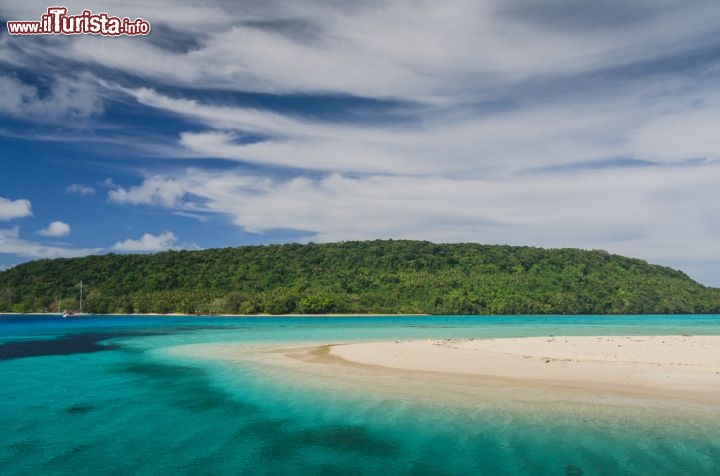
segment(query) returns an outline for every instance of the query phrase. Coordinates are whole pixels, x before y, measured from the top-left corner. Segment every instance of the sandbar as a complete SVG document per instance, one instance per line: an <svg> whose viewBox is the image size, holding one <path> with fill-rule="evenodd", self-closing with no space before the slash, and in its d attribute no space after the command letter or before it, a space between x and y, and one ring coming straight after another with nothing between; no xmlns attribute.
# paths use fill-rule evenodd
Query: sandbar
<svg viewBox="0 0 720 476"><path fill-rule="evenodd" d="M325 350L327 363L369 366L373 368L407 372L430 380L433 374L460 377L470 380L491 379L550 386L636 394L652 397L676 398L715 405L720 403L720 336L598 336L420 340L356 343L327 346Z"/></svg>
<svg viewBox="0 0 720 476"><path fill-rule="evenodd" d="M334 385L397 392L407 391L421 397L450 393L469 393L502 399L529 398L545 401L595 401L629 397L641 405L647 402L682 402L720 407L720 335L665 335L661 336L556 336L540 337L408 340L360 342L319 342L300 345L289 343L248 343L221 342L185 345L166 349L171 355L228 362L246 362L290 368L293 376L309 384L320 381L315 376L328 380Z"/></svg>

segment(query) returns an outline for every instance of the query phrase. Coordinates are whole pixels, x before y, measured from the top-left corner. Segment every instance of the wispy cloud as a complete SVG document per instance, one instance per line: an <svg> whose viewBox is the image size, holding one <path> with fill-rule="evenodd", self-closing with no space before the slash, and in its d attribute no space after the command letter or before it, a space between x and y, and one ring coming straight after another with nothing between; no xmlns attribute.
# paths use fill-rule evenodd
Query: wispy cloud
<svg viewBox="0 0 720 476"><path fill-rule="evenodd" d="M56 78L46 94L42 95L36 86L23 83L19 79L5 75L0 75L0 90L4 91L0 99L0 115L6 115L17 119L30 120L41 123L74 120L83 120L101 114L103 110L102 102L97 93L93 83L85 80L60 77Z"/></svg>
<svg viewBox="0 0 720 476"><path fill-rule="evenodd" d="M95 190L93 187L76 184L71 184L65 188L67 193L72 194L76 194L82 196L87 196L95 194Z"/></svg>
<svg viewBox="0 0 720 476"><path fill-rule="evenodd" d="M179 145L198 158L206 157L308 170L416 175L421 174L474 174L486 176L489 170L498 173L627 157L649 161L681 163L693 159L714 160L720 158L720 131L715 118L720 110L719 81L698 80L678 73L673 77L627 81L621 95L610 85L596 88L592 95L557 96L552 101L536 102L528 100L514 108L475 113L464 110L421 110L416 122L392 127L382 124L353 125L304 119L267 111L237 107L205 105L195 101L171 98L146 89L130 92L140 101L157 109L195 120L210 131L181 133ZM262 134L262 138L247 142L246 134Z"/></svg>
<svg viewBox="0 0 720 476"><path fill-rule="evenodd" d="M31 258L47 258L70 257L77 257L100 253L102 248L70 248L54 246L49 246L20 238L20 229L18 225L8 229L0 229L0 253L16 255Z"/></svg>
<svg viewBox="0 0 720 476"><path fill-rule="evenodd" d="M118 2L103 2L95 8L146 18L154 25L189 35L190 48L169 48L148 38L115 38L109 55L104 37L79 36L52 43L63 47L50 48L38 41L12 41L4 54L5 60L27 65L28 57L62 58L120 71L162 83L220 89L271 92L337 93L375 97L399 97L433 102L488 95L504 84L590 73L663 58L713 44L720 29L716 21L720 8L715 2L692 0L681 2L630 2L626 5L579 2L553 2L539 6L537 2L452 0L444 2L404 0L393 1L337 2L274 0L240 9L222 2L178 5L167 0L134 7ZM7 2L2 6L7 16L36 18L46 9L45 4ZM67 6L82 11L82 4Z"/></svg>

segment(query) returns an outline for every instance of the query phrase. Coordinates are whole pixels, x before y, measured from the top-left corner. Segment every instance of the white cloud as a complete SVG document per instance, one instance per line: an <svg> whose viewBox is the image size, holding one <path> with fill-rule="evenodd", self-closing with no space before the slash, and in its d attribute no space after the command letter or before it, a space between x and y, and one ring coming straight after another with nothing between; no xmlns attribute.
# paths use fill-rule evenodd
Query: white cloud
<svg viewBox="0 0 720 476"><path fill-rule="evenodd" d="M99 248L69 248L54 246L47 246L20 238L19 227L17 226L7 229L0 229L0 254L9 254L32 258L80 257L98 253L103 250Z"/></svg>
<svg viewBox="0 0 720 476"><path fill-rule="evenodd" d="M172 232L166 231L158 235L154 235L147 233L137 240L129 239L115 243L112 247L113 250L125 252L146 252L163 251L171 249L174 247L177 241L177 238Z"/></svg>
<svg viewBox="0 0 720 476"><path fill-rule="evenodd" d="M39 229L37 233L43 236L50 237L62 237L70 235L71 231L70 225L61 221L53 221L45 228L40 230Z"/></svg>
<svg viewBox="0 0 720 476"><path fill-rule="evenodd" d="M140 204L159 205L167 207L176 207L184 193L180 184L173 180L165 178L161 176L156 176L144 181L141 186L133 187L127 190L121 187L114 190L109 191L108 197L111 202L122 204Z"/></svg>
<svg viewBox="0 0 720 476"><path fill-rule="evenodd" d="M681 111L655 115L639 126L629 137L630 147L630 152L638 156L658 161L669 162L675 161L680 157L708 159L720 159L720 103L710 106L687 108Z"/></svg>
<svg viewBox="0 0 720 476"><path fill-rule="evenodd" d="M715 185L720 178L720 163L691 166L661 166L549 172L492 179L373 175L359 177L331 174L318 179L300 177L284 180L275 180L234 172L210 172L193 169L172 179L146 178L154 184L166 183L173 191L184 190L183 198L169 208L192 213L216 213L228 215L235 224L251 232L264 233L279 229L306 230L309 239L320 241L383 238L426 239L443 242L465 241L553 247L576 247L607 250L668 265L690 267L710 261L720 262L719 226L720 216L715 206L720 200L720 191ZM161 203L146 196L148 203Z"/></svg>
<svg viewBox="0 0 720 476"><path fill-rule="evenodd" d="M95 190L93 187L80 185L81 184L71 184L65 188L67 193L80 195L82 196L86 196L95 194Z"/></svg>
<svg viewBox="0 0 720 476"><path fill-rule="evenodd" d="M0 220L8 220L30 216L32 215L31 202L26 199L22 199L12 200L0 197Z"/></svg>
<svg viewBox="0 0 720 476"><path fill-rule="evenodd" d="M89 35L61 39L63 48L50 48L38 42L13 42L14 49L4 52L5 60L25 66L38 57L59 57L108 68L166 83L212 88L280 93L295 92L328 92L386 98L393 97L443 101L486 94L495 87L532 78L553 78L613 69L640 61L651 61L712 44L718 33L718 3L687 0L683 2L633 2L586 7L585 2L552 2L539 5L533 2L450 0L444 2L411 0L350 2L327 2L319 0L277 0L254 3L240 10L224 2L179 5L165 0L142 6L142 14L159 32L161 27L186 34L180 37L179 48L169 48L150 38L116 38L112 45ZM44 9L5 1L3 7L7 17L38 17ZM117 2L103 2L95 8L126 12L131 18L140 15L138 8ZM76 4L70 11L82 11L82 4Z"/></svg>
<svg viewBox="0 0 720 476"><path fill-rule="evenodd" d="M93 83L87 80L57 77L47 93L43 94L36 86L26 84L14 77L0 74L0 89L3 93L0 97L0 115L4 114L14 118L25 119L40 122L52 122L74 120L83 120L101 114L103 110L102 102Z"/></svg>
<svg viewBox="0 0 720 476"><path fill-rule="evenodd" d="M221 158L235 161L330 172L384 173L406 175L426 174L487 176L489 172L500 174L541 167L572 165L622 157L661 162L682 163L690 159L719 159L720 94L715 83L678 75L673 78L626 80L620 93L613 86L598 87L594 94L573 94L539 102L526 100L515 108L475 113L440 109L417 109L415 120L400 125L338 124L242 107L219 106L165 96L145 88L126 91L144 104L194 120L214 130L181 133L179 145L198 158ZM248 142L243 138L249 133L262 135L265 139Z"/></svg>
<svg viewBox="0 0 720 476"><path fill-rule="evenodd" d="M105 65L137 76L151 76L163 84L248 91L339 93L384 99L397 97L427 106L409 112L409 125L369 125L322 121L257 109L164 95L147 88L126 88L102 79L81 81L110 94L125 92L144 105L193 120L212 130L183 132L175 152L144 141L147 148L157 155L202 158L207 157L326 172L467 175L485 176L490 171L498 173L622 157L677 163L692 158L716 158L720 101L717 76L711 65L690 75L629 74L627 81L589 80L586 75L617 70L629 64L667 58L707 46L716 37L718 4L699 1L603 6L585 10L555 2L539 7L526 2L453 0L439 6L433 1L362 2L358 4L273 0L227 16L225 3L174 6L166 16L159 13L170 3L162 1L144 9L155 24L168 27L191 45L187 48L170 49L150 43L151 38L117 38L109 55L101 38L82 37L62 38L66 47L51 49L31 41L12 42L17 62L52 54L90 65ZM118 2L103 2L108 9L133 13L133 9ZM33 9L10 3L6 9L22 17ZM128 203L121 188L110 195L113 202ZM263 135L261 142L243 143L246 133ZM169 204L175 199L145 191ZM485 110L487 101L508 105ZM7 77L15 91L22 89L17 80Z"/></svg>

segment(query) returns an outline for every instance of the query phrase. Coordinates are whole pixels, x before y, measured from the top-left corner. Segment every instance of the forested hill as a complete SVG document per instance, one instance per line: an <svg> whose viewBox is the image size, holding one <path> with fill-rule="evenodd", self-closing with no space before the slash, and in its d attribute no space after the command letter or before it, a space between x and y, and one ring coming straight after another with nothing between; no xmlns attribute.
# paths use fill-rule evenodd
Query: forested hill
<svg viewBox="0 0 720 476"><path fill-rule="evenodd" d="M439 314L720 313L720 290L701 286L679 271L600 251L465 244L438 244L416 241L365 241L323 244L255 246L197 251L171 251L150 255L106 255L72 259L43 260L26 263L0 273L0 311L28 312L78 308L79 281L84 283L84 311L94 313L119 313L176 312L209 314L224 313L426 313Z"/></svg>

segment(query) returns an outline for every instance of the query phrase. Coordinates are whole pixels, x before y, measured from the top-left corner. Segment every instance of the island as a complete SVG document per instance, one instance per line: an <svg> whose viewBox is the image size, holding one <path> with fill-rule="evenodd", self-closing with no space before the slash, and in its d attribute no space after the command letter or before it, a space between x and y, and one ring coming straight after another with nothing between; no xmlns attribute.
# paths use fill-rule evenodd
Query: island
<svg viewBox="0 0 720 476"><path fill-rule="evenodd" d="M720 313L720 290L699 284L680 271L599 250L559 249L467 243L445 244L406 240L375 240L320 244L311 243L239 247L190 251L170 251L153 254L109 254L69 259L37 260L0 272L0 312L42 312L77 308L80 282L84 283L84 312L99 314L168 313L201 314L329 314L352 313L396 314L583 314Z"/></svg>

